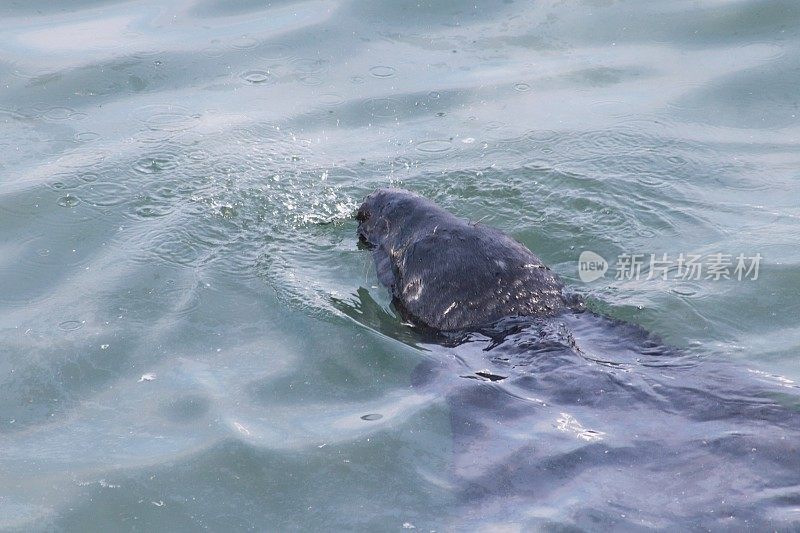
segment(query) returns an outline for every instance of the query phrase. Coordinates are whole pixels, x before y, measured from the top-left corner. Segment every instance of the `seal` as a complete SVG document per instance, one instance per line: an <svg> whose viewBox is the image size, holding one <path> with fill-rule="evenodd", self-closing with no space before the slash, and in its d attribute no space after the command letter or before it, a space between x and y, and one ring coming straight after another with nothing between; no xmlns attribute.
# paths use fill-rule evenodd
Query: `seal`
<svg viewBox="0 0 800 533"><path fill-rule="evenodd" d="M563 282L542 261L523 245L497 229L463 220L418 194L402 189L380 189L367 196L357 212L359 240L371 249L379 281L390 289L394 305L405 318L415 324L442 331L467 330L489 325L505 317L522 316L553 316L575 306L577 300L565 294Z"/></svg>

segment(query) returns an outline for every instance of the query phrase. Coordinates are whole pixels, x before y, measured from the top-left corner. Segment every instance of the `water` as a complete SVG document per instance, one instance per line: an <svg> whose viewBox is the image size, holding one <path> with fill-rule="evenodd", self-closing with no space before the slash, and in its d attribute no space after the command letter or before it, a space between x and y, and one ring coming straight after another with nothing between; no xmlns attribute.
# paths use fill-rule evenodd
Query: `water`
<svg viewBox="0 0 800 533"><path fill-rule="evenodd" d="M786 0L615 2L258 2L74 0L57 5L37 0L0 5L0 331L0 528L11 530L239 530L336 529L375 530L517 527L795 527L800 518L793 456L747 459L741 450L795 435L800 272L799 4ZM624 362L631 381L626 408L579 406L556 386L523 384L536 399L515 398L516 384L460 378L493 365L475 343L452 349L427 342L397 318L365 252L358 250L352 216L364 194L394 184L425 194L460 216L501 228L529 246L597 311L645 326L681 352L658 379L689 379L681 423L662 405L637 400L655 372L634 358ZM612 262L621 253L763 255L758 280L615 280L612 272L590 284L579 281L577 259L588 249ZM744 402L775 387L786 422L753 415L722 423L703 421L692 391L734 389L741 378ZM570 360L550 383L596 385L608 366ZM695 453L702 440L732 451L726 456ZM588 328L588 342L606 342L609 328ZM458 420L480 423L482 431L459 431ZM685 483L669 474L705 471ZM673 450L678 456L653 457L652 449Z"/></svg>

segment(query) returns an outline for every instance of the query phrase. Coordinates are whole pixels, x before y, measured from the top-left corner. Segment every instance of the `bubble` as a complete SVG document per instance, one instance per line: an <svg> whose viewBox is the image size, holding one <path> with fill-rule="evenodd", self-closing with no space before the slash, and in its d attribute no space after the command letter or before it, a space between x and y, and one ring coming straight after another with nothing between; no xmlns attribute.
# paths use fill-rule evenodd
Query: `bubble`
<svg viewBox="0 0 800 533"><path fill-rule="evenodd" d="M451 141L447 140L428 140L417 143L416 148L418 151L430 153L438 153L447 151L451 149L452 145Z"/></svg>
<svg viewBox="0 0 800 533"><path fill-rule="evenodd" d="M374 413L370 413L372 414L366 414L360 417L362 420L369 421L375 421L383 418L383 414Z"/></svg>
<svg viewBox="0 0 800 533"><path fill-rule="evenodd" d="M530 85L526 83L518 83L514 85L514 89L519 92L526 92L530 90Z"/></svg>
<svg viewBox="0 0 800 533"><path fill-rule="evenodd" d="M274 82L275 80L274 76L267 70L249 70L240 74L240 78L249 83L254 84L264 84L268 82Z"/></svg>
<svg viewBox="0 0 800 533"><path fill-rule="evenodd" d="M377 65L379 66L374 66L369 69L371 75L377 78L388 78L393 77L396 73L396 69L390 66Z"/></svg>
<svg viewBox="0 0 800 533"><path fill-rule="evenodd" d="M71 208L76 206L80 203L80 199L73 195L68 194L58 199L57 204L62 207Z"/></svg>

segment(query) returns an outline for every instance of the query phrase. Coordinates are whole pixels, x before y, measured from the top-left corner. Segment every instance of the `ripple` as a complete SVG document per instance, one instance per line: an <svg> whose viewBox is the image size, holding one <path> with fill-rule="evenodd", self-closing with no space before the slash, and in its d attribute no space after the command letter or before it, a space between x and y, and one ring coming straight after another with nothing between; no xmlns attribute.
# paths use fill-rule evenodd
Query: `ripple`
<svg viewBox="0 0 800 533"><path fill-rule="evenodd" d="M178 160L177 155L171 152L162 152L153 154L140 158L133 165L133 169L138 172L144 174L155 174L163 171L175 169L178 165Z"/></svg>
<svg viewBox="0 0 800 533"><path fill-rule="evenodd" d="M217 43L203 49L199 52L204 56L210 58L217 58L221 57L225 54L226 50L222 45Z"/></svg>
<svg viewBox="0 0 800 533"><path fill-rule="evenodd" d="M190 150L185 153L186 157L192 161L199 162L207 160L209 157L209 153L204 150L200 149L196 149L194 150Z"/></svg>
<svg viewBox="0 0 800 533"><path fill-rule="evenodd" d="M109 151L86 148L80 148L75 151L65 154L57 160L58 165L65 168L72 168L84 170L103 163L109 155Z"/></svg>
<svg viewBox="0 0 800 533"><path fill-rule="evenodd" d="M390 118L398 116L399 103L398 101L390 98L374 98L366 101L364 105L366 109L372 116L382 118Z"/></svg>
<svg viewBox="0 0 800 533"><path fill-rule="evenodd" d="M197 125L199 116L191 114L189 110L182 106L167 104L154 104L138 108L133 113L134 118L145 125L149 129L153 131L164 131L173 132L182 131L193 128Z"/></svg>
<svg viewBox="0 0 800 533"><path fill-rule="evenodd" d="M149 59L163 53L163 50L154 48L145 49L141 49L133 53L131 57L139 59Z"/></svg>
<svg viewBox="0 0 800 533"><path fill-rule="evenodd" d="M283 138L285 134L282 134L278 125L271 123L261 122L235 128L232 132L233 137L238 141L249 144L260 144L265 142L276 141Z"/></svg>
<svg viewBox="0 0 800 533"><path fill-rule="evenodd" d="M368 421L374 421L379 420L383 418L383 415L378 413L370 413L372 414L367 414L360 416L361 420Z"/></svg>
<svg viewBox="0 0 800 533"><path fill-rule="evenodd" d="M333 107L341 105L344 101L344 97L337 93L324 93L318 97L318 102L323 105Z"/></svg>
<svg viewBox="0 0 800 533"><path fill-rule="evenodd" d="M260 47L256 53L257 56L264 59L274 61L287 59L290 55L290 49L287 45L276 43L266 44Z"/></svg>
<svg viewBox="0 0 800 533"><path fill-rule="evenodd" d="M250 50L254 49L259 46L259 42L257 39L244 35L237 38L230 44L234 49L241 50Z"/></svg>
<svg viewBox="0 0 800 533"><path fill-rule="evenodd" d="M82 186L80 190L84 201L96 206L105 207L109 207L122 204L129 200L131 195L129 187L123 183L109 182L93 182Z"/></svg>
<svg viewBox="0 0 800 533"><path fill-rule="evenodd" d="M318 74L327 70L328 68L328 61L321 59L314 59L300 58L292 61L291 64L296 74Z"/></svg>
<svg viewBox="0 0 800 533"><path fill-rule="evenodd" d="M131 212L134 217L146 219L149 218L156 218L166 216L174 211L174 206L172 202L162 199L155 198L151 196L144 196L134 200L131 208Z"/></svg>
<svg viewBox="0 0 800 533"><path fill-rule="evenodd" d="M693 297L699 294L702 290L699 284L690 282L683 281L676 284L670 289L673 293L680 296L689 297Z"/></svg>
<svg viewBox="0 0 800 533"><path fill-rule="evenodd" d="M152 243L149 247L151 252L158 260L182 266L196 266L205 254L204 245L199 239L184 230L176 230L171 228L167 231L149 235L148 241Z"/></svg>
<svg viewBox="0 0 800 533"><path fill-rule="evenodd" d="M65 177L56 181L48 183L48 185L52 190L59 191L67 190L77 188L80 184L73 178Z"/></svg>
<svg viewBox="0 0 800 533"><path fill-rule="evenodd" d="M506 147L494 147L483 150L480 155L481 160L489 167L502 166L514 167L520 165L520 163L524 158L524 153L514 148Z"/></svg>
<svg viewBox="0 0 800 533"><path fill-rule="evenodd" d="M370 74L374 77L379 78L389 78L395 76L396 72L396 69L390 66L377 65L379 66L374 66L369 69Z"/></svg>
<svg viewBox="0 0 800 533"><path fill-rule="evenodd" d="M247 82L251 84L265 84L268 82L274 82L275 78L273 74L268 70L248 70L240 74L240 78Z"/></svg>
<svg viewBox="0 0 800 533"><path fill-rule="evenodd" d="M96 140L100 138L100 134L89 131L82 132L74 134L74 140L77 142L90 142Z"/></svg>
<svg viewBox="0 0 800 533"><path fill-rule="evenodd" d="M75 207L80 203L80 199L73 195L69 194L61 197L57 200L57 204L62 207L71 208Z"/></svg>
<svg viewBox="0 0 800 533"><path fill-rule="evenodd" d="M416 148L419 151L429 153L439 153L447 151L452 148L452 142L448 140L438 139L428 140L417 143Z"/></svg>
<svg viewBox="0 0 800 533"><path fill-rule="evenodd" d="M78 175L78 178L82 181L86 183L89 183L97 181L99 179L99 175L97 173L91 172L83 172Z"/></svg>
<svg viewBox="0 0 800 533"><path fill-rule="evenodd" d="M58 328L64 331L74 331L80 329L84 326L85 321L72 320L68 320L58 324Z"/></svg>
<svg viewBox="0 0 800 533"><path fill-rule="evenodd" d="M302 74L297 76L297 80L303 85L310 86L319 86L323 84L324 80L320 77L316 75L312 74Z"/></svg>
<svg viewBox="0 0 800 533"><path fill-rule="evenodd" d="M518 83L514 85L514 89L519 92L526 92L530 90L531 88L529 84L525 83Z"/></svg>
<svg viewBox="0 0 800 533"><path fill-rule="evenodd" d="M72 119L76 114L77 112L73 109L66 107L50 107L41 113L42 118L53 121L63 121Z"/></svg>

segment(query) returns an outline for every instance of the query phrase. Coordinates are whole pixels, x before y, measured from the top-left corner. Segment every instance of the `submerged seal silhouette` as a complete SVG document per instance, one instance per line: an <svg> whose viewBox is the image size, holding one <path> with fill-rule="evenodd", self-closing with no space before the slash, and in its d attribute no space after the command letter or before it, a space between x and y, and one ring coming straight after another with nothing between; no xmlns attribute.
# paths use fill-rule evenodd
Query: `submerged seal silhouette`
<svg viewBox="0 0 800 533"><path fill-rule="evenodd" d="M487 226L462 220L424 197L403 189L379 189L366 197L357 214L359 239L372 250L379 281L390 289L395 307L413 323L443 331L461 330L488 325L506 317L519 316L551 316L578 305L576 297L566 295L562 281L542 261L523 245L500 231Z"/></svg>

